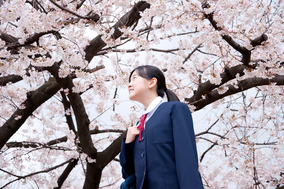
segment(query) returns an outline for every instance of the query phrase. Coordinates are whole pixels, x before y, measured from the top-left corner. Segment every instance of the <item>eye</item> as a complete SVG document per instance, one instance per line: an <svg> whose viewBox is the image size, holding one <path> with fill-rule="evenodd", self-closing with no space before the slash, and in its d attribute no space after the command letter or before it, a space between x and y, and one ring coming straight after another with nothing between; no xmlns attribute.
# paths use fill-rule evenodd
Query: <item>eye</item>
<svg viewBox="0 0 284 189"><path fill-rule="evenodd" d="M134 80L138 77L135 75L133 76L132 76L131 80Z"/></svg>

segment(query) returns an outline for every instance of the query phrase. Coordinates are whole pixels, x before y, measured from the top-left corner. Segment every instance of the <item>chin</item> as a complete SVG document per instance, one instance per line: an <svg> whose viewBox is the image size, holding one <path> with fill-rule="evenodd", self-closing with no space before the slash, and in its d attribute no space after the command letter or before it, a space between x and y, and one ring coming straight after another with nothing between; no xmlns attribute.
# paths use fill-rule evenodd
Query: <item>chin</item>
<svg viewBox="0 0 284 189"><path fill-rule="evenodd" d="M132 95L129 95L129 99L131 100L135 100L134 99Z"/></svg>
<svg viewBox="0 0 284 189"><path fill-rule="evenodd" d="M138 101L139 102L137 98L134 97L136 96L129 95L129 99L132 101Z"/></svg>

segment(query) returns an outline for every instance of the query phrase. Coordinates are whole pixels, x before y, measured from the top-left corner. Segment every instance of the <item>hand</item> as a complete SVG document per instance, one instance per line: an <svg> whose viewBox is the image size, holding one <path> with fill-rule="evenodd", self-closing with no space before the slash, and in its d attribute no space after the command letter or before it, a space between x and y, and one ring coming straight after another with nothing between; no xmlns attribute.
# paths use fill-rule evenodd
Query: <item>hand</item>
<svg viewBox="0 0 284 189"><path fill-rule="evenodd" d="M125 143L130 143L134 141L137 135L139 135L140 132L138 128L136 127L138 126L132 126L134 127L129 127L128 129L126 138Z"/></svg>

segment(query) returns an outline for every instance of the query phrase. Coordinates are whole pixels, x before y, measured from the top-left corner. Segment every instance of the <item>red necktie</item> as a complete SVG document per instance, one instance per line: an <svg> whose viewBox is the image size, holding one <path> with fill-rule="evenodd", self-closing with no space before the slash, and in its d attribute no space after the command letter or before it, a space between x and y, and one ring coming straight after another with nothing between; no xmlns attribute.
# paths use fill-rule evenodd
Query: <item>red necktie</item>
<svg viewBox="0 0 284 189"><path fill-rule="evenodd" d="M140 124L137 128L140 130L139 139L139 143L141 141L142 131L144 130L144 126L147 115L148 114L143 114L140 119Z"/></svg>

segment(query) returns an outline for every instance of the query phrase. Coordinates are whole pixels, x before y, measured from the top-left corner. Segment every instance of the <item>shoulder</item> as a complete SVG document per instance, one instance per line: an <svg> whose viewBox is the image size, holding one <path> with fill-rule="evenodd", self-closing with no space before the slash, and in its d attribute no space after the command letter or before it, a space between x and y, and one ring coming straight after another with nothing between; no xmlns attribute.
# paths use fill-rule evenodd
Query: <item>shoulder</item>
<svg viewBox="0 0 284 189"><path fill-rule="evenodd" d="M166 111L166 110L171 112L174 111L184 111L188 112L186 111L190 112L189 107L188 108L187 104L184 103L179 101L172 101L170 102L165 102L160 105L162 110Z"/></svg>
<svg viewBox="0 0 284 189"><path fill-rule="evenodd" d="M188 107L185 103L178 101L173 101L169 102L164 102L163 105L164 107L169 108L185 108L190 109Z"/></svg>

